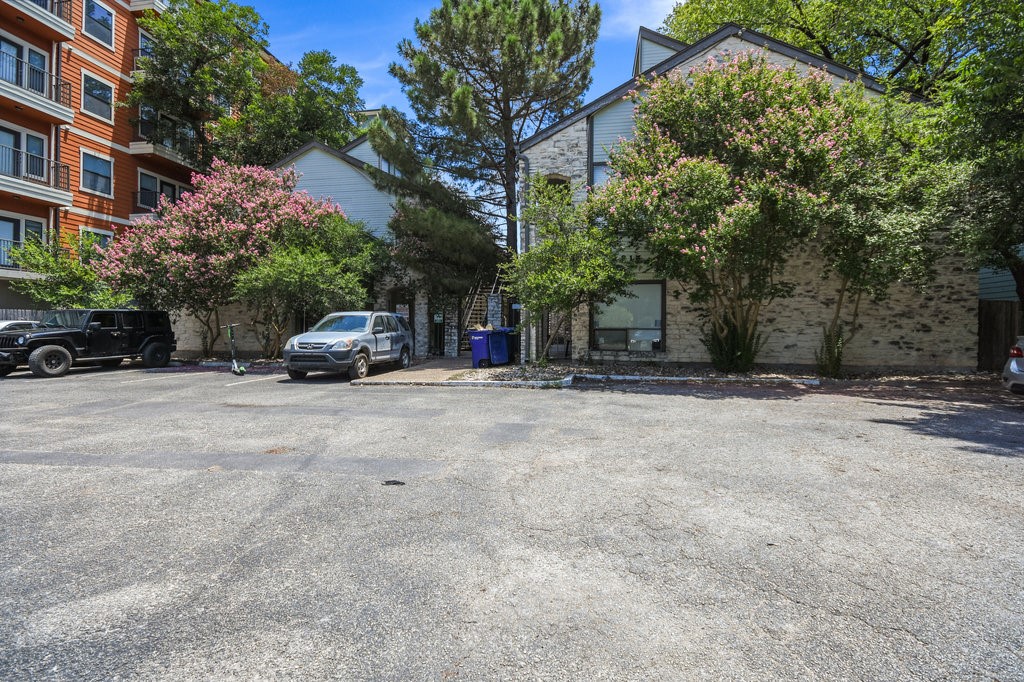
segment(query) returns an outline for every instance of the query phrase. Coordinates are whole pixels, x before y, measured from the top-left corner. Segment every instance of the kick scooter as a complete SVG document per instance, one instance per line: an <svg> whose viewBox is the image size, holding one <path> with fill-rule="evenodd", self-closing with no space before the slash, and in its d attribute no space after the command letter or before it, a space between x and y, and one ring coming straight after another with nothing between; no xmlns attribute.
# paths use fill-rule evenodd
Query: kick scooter
<svg viewBox="0 0 1024 682"><path fill-rule="evenodd" d="M231 373L237 376L245 376L246 370L244 366L238 363L237 358L236 344L234 330L234 328L240 324L235 323L220 327L223 329L227 329L227 334L229 341L231 356Z"/></svg>

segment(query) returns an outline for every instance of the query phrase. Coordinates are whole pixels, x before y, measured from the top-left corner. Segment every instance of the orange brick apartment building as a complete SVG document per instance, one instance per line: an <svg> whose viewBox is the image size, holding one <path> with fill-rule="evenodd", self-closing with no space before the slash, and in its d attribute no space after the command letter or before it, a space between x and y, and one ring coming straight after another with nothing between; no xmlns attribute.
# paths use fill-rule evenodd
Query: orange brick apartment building
<svg viewBox="0 0 1024 682"><path fill-rule="evenodd" d="M192 168L178 151L187 140L164 140L162 144L144 141L145 126L152 113L115 106L131 86L135 58L145 50L147 38L135 20L146 10L162 11L166 6L163 0L0 0L0 308L33 308L32 301L10 290L10 280L34 276L16 268L8 249L29 239L66 241L68 236L92 233L102 240L111 238L115 230L155 207L159 193L177 196L188 184Z"/></svg>

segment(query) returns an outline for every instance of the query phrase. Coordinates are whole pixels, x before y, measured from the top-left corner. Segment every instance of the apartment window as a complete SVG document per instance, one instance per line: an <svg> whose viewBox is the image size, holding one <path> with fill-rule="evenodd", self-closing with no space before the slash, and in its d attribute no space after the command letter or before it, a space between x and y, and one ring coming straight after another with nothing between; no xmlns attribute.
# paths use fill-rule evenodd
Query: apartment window
<svg viewBox="0 0 1024 682"><path fill-rule="evenodd" d="M25 241L32 241L40 243L43 241L44 235L44 222L37 220L26 219L24 222L24 237Z"/></svg>
<svg viewBox="0 0 1024 682"><path fill-rule="evenodd" d="M592 323L593 349L600 350L647 352L664 350L664 328L665 292L664 281L652 282L637 282L630 286L629 290L633 297L621 297L606 305L598 306L595 310Z"/></svg>
<svg viewBox="0 0 1024 682"><path fill-rule="evenodd" d="M91 154L83 151L82 156L81 189L108 196L112 196L112 160Z"/></svg>
<svg viewBox="0 0 1024 682"><path fill-rule="evenodd" d="M613 172L613 169L606 163L595 163L592 168L592 179L591 186L595 188L599 187L605 184Z"/></svg>
<svg viewBox="0 0 1024 682"><path fill-rule="evenodd" d="M114 90L112 85L83 72L82 89L82 109L100 118L113 122L113 98Z"/></svg>
<svg viewBox="0 0 1024 682"><path fill-rule="evenodd" d="M139 193L137 203L138 206L146 208L155 209L158 203L159 187L159 179L155 176L140 171L139 178Z"/></svg>
<svg viewBox="0 0 1024 682"><path fill-rule="evenodd" d="M114 237L114 233L110 231L85 227L80 227L80 235L81 247L79 253L80 260L84 263L89 262L95 254L93 248L97 247L101 249L105 248ZM95 317L92 321L97 321Z"/></svg>
<svg viewBox="0 0 1024 682"><path fill-rule="evenodd" d="M84 13L83 32L112 49L114 45L114 15L112 11L95 0L84 0Z"/></svg>

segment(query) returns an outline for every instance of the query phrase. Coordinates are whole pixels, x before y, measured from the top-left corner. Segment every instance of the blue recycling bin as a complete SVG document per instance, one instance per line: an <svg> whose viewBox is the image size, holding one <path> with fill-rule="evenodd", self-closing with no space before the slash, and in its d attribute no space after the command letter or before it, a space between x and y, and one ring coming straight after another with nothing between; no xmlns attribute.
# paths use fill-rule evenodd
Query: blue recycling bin
<svg viewBox="0 0 1024 682"><path fill-rule="evenodd" d="M472 357L472 363L474 368L508 364L510 360L509 345L509 333L512 328L498 328L496 329L473 330L468 331Z"/></svg>

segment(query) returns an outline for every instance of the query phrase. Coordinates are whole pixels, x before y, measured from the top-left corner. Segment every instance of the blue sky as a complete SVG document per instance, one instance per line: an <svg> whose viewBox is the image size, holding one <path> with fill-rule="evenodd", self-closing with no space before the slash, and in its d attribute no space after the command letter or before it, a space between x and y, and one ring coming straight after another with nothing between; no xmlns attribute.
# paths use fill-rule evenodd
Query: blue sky
<svg viewBox="0 0 1024 682"><path fill-rule="evenodd" d="M386 104L406 110L406 101L397 82L387 74L387 66L397 58L396 46L403 37L412 37L415 18L427 19L431 9L440 4L439 0L239 0L255 7L270 27L270 51L283 62L297 63L303 52L327 48L342 62L356 67L364 82L361 94L369 109ZM603 18L596 50L593 83L586 99L594 99L630 78L637 31L641 25L657 30L677 0L606 0L601 3Z"/></svg>

